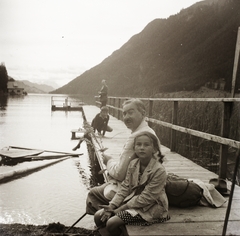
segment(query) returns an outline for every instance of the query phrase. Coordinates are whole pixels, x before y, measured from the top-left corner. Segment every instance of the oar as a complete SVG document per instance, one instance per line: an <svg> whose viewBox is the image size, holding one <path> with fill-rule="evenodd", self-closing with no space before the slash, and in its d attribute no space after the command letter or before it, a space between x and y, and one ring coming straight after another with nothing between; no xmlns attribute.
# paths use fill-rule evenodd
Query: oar
<svg viewBox="0 0 240 236"><path fill-rule="evenodd" d="M36 156L27 156L23 157L15 158L8 157L3 159L2 162L3 164L7 165L11 165L24 162L33 161L51 160L55 159L59 159L65 157L78 157L80 155L84 155L82 154L67 154L63 155L54 155ZM0 156L2 156L1 154Z"/></svg>
<svg viewBox="0 0 240 236"><path fill-rule="evenodd" d="M53 155L37 156L27 156L24 158L31 158L33 160L38 160L51 159L55 159L69 156L76 157L80 156L78 155L83 155L82 153L80 154L69 154L57 155Z"/></svg>
<svg viewBox="0 0 240 236"><path fill-rule="evenodd" d="M72 226L65 231L65 233L69 232L69 230L73 228L79 221L87 215L87 213L84 213Z"/></svg>
<svg viewBox="0 0 240 236"><path fill-rule="evenodd" d="M41 150L44 152L49 152L62 154L71 155L84 155L82 154L70 153L57 151L47 150ZM11 148L17 149L32 150L38 150L40 149L27 148L23 147L9 146Z"/></svg>

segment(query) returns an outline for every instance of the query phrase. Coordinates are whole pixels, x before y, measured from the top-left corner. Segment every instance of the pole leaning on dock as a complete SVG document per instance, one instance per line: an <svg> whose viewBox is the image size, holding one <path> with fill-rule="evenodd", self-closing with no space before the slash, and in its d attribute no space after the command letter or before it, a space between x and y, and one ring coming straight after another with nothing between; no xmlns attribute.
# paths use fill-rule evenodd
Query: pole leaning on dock
<svg viewBox="0 0 240 236"><path fill-rule="evenodd" d="M222 236L225 236L226 234L228 221L230 213L232 200L235 186L236 182L236 178L238 170L240 155L240 149L238 149L236 156L236 160L235 167L234 171L232 184L229 198L228 202L228 206L226 212L224 223L223 231L222 232Z"/></svg>
<svg viewBox="0 0 240 236"><path fill-rule="evenodd" d="M65 231L65 233L69 232L70 230L71 229L83 218L88 214L86 213L84 213L72 226Z"/></svg>

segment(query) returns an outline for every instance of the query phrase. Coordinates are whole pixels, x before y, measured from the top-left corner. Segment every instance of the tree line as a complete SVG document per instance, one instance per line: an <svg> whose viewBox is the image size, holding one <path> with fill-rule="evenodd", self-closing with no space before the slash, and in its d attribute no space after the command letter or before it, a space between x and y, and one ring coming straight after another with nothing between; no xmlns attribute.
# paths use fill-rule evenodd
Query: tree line
<svg viewBox="0 0 240 236"><path fill-rule="evenodd" d="M7 87L8 79L8 75L6 67L4 63L1 63L0 68L0 93L7 93Z"/></svg>

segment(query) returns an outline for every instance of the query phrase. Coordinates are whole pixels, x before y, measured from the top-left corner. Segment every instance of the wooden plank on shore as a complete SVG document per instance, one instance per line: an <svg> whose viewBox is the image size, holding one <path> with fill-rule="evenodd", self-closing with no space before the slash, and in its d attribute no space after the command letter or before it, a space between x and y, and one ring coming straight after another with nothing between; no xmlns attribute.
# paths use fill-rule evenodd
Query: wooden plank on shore
<svg viewBox="0 0 240 236"><path fill-rule="evenodd" d="M169 210L171 217L170 221L173 223L185 222L187 218L188 223L189 222L204 221L212 222L210 221L224 221L226 209L227 207L227 203L225 203L222 207L218 208L212 208L211 210L205 209L207 208L203 206L199 206L187 208L172 208L171 206ZM230 220L239 220L237 211L239 211L240 209L235 207L232 211ZM183 218L182 215L186 215L186 218Z"/></svg>
<svg viewBox="0 0 240 236"><path fill-rule="evenodd" d="M176 235L212 235L222 235L223 222L221 221L214 221L188 222L186 217L186 221L183 223L184 222L177 223L173 223L170 221L164 223L158 224L154 224L150 226L135 226L131 225L127 226L127 228L129 235L140 236L145 236ZM239 221L230 221L228 227L227 235L239 235L240 223Z"/></svg>

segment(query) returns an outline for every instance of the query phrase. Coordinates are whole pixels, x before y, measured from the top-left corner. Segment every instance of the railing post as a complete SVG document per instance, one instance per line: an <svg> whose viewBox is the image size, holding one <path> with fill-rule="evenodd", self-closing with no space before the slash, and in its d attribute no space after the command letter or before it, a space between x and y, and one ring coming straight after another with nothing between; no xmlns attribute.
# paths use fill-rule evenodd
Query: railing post
<svg viewBox="0 0 240 236"><path fill-rule="evenodd" d="M231 93L231 97L233 98L235 94L236 78L237 74L239 57L240 53L240 26L238 29L237 41L236 44L235 55L234 64L233 71L232 82Z"/></svg>
<svg viewBox="0 0 240 236"><path fill-rule="evenodd" d="M110 105L111 107L112 103L112 98L108 98L108 105ZM112 116L112 109L110 107L109 112Z"/></svg>
<svg viewBox="0 0 240 236"><path fill-rule="evenodd" d="M114 107L115 105L115 99L113 98L111 98L111 106ZM111 108L111 112L112 116L114 116L114 112L116 110L113 108Z"/></svg>
<svg viewBox="0 0 240 236"><path fill-rule="evenodd" d="M149 104L148 117L151 118L152 118L153 114L153 100L149 100ZM152 126L152 125L149 121L148 124L151 128Z"/></svg>
<svg viewBox="0 0 240 236"><path fill-rule="evenodd" d="M222 119L221 132L221 136L225 138L228 138L229 136L230 124L230 120L232 108L233 103L231 102L224 102L223 105ZM220 152L219 157L220 155L219 166L219 178L226 179L227 171L227 162L228 146L223 144L221 144L220 147Z"/></svg>
<svg viewBox="0 0 240 236"><path fill-rule="evenodd" d="M121 105L121 98L118 98L118 103L117 108L120 109ZM120 120L121 112L119 109L117 112L117 116L118 120Z"/></svg>
<svg viewBox="0 0 240 236"><path fill-rule="evenodd" d="M114 106L114 98L110 98L112 99L109 101L111 101L110 105L111 107ZM111 115L114 116L114 109L112 108L110 108L111 112Z"/></svg>
<svg viewBox="0 0 240 236"><path fill-rule="evenodd" d="M99 96L95 96L95 103L97 107L101 107L100 106Z"/></svg>
<svg viewBox="0 0 240 236"><path fill-rule="evenodd" d="M174 101L173 105L172 118L172 124L177 125L178 115L178 101ZM176 150L176 130L172 129L171 130L171 137L170 150L173 152L177 151Z"/></svg>
<svg viewBox="0 0 240 236"><path fill-rule="evenodd" d="M113 100L113 107L116 107L116 97L114 97ZM113 114L112 114L115 118L116 116L116 109L113 109Z"/></svg>

